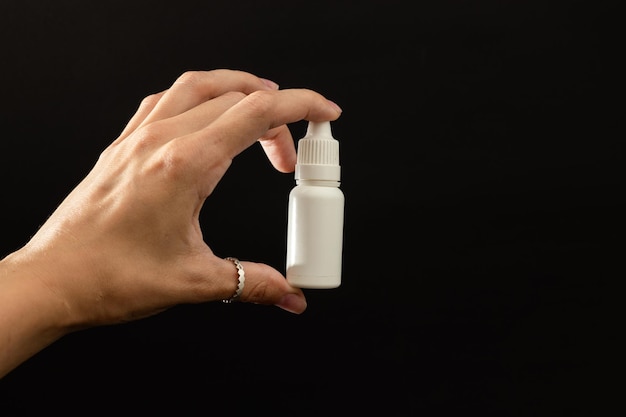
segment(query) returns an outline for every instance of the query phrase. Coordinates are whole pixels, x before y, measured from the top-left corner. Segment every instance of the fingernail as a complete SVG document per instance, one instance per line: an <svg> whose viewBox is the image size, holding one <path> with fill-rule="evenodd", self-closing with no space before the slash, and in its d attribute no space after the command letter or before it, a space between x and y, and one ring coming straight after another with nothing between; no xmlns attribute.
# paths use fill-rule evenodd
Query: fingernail
<svg viewBox="0 0 626 417"><path fill-rule="evenodd" d="M285 294L281 299L281 300L275 305L289 312L297 314L304 312L307 307L307 303L304 297L299 296L296 294Z"/></svg>
<svg viewBox="0 0 626 417"><path fill-rule="evenodd" d="M333 109L335 109L338 113L342 113L342 111L341 107L334 102L330 100L327 99L327 100Z"/></svg>
<svg viewBox="0 0 626 417"><path fill-rule="evenodd" d="M272 89L277 90L279 89L279 85L276 83L270 80L263 78L261 78L261 81L267 86Z"/></svg>

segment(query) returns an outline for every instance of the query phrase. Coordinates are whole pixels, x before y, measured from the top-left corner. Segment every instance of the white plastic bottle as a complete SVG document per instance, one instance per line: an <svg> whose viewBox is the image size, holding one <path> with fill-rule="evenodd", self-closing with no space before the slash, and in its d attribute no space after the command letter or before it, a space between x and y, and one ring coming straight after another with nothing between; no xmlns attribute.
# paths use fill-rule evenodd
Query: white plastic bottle
<svg viewBox="0 0 626 417"><path fill-rule="evenodd" d="M295 174L296 185L289 194L287 236L286 279L291 285L301 288L313 288L324 289L340 287L341 282L343 243L343 232L345 199L340 187L339 143L332 135L330 122L309 122L306 135L298 141Z"/></svg>

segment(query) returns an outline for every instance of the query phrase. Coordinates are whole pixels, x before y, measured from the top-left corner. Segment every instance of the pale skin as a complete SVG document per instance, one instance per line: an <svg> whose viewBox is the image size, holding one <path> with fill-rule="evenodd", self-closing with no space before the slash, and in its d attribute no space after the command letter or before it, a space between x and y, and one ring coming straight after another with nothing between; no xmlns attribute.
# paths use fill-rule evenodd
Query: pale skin
<svg viewBox="0 0 626 417"><path fill-rule="evenodd" d="M287 124L302 120L322 122L336 120L342 112L338 106L318 93L307 89L279 90L275 83L246 72L229 70L184 73L167 90L145 98L120 135L102 153L92 170L58 207L26 245L0 261L0 379L45 347L67 334L85 328L126 322L154 315L176 305L217 301L231 297L237 286L235 265L230 261L215 255L205 242L199 221L201 208L238 154L259 141L276 170L287 173L295 169L295 146ZM289 285L282 273L271 266L241 259L247 279L239 301L276 306L296 314L302 313L307 305L303 291Z"/></svg>

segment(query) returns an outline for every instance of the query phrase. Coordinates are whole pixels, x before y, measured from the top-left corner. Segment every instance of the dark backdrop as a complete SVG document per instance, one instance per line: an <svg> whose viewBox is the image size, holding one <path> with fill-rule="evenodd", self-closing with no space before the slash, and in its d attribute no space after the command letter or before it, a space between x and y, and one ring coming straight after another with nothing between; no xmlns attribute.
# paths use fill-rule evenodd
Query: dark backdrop
<svg viewBox="0 0 626 417"><path fill-rule="evenodd" d="M44 411L68 415L264 415L313 416L374 414L387 416L440 415L588 415L612 396L606 377L611 373L615 329L609 322L617 307L610 300L612 279L622 280L623 235L617 225L623 212L623 147L616 133L617 113L608 106L612 57L620 52L611 48L612 26L607 23L615 11L601 2L504 1L193 1L2 1L0 5L2 77L0 164L2 217L0 247L3 256L23 245L63 198L91 168L101 151L117 136L143 96L167 88L184 70L242 69L276 81L283 87L312 87L340 104L345 114L331 126L341 145L342 185L346 198L343 286L335 290L306 290L310 308L299 317L273 307L216 303L178 307L155 317L124 325L93 329L70 335L37 355L0 381L0 416L38 415ZM218 255L265 262L282 270L285 253L286 201L294 176L274 172L259 146L252 146L236 160L201 215L207 241ZM291 125L295 139L304 135L304 123Z"/></svg>

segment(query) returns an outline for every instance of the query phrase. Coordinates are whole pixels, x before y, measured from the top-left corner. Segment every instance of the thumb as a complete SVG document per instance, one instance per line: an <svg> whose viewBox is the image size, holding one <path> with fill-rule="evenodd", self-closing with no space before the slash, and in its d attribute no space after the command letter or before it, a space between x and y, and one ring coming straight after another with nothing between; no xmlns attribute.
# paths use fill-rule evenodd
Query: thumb
<svg viewBox="0 0 626 417"><path fill-rule="evenodd" d="M306 299L302 290L298 288L291 286L280 272L274 268L266 264L248 261L242 261L232 258L223 259L230 264L227 270L232 277L232 291L230 294L235 295L239 286L241 290L240 295L235 298L237 301L268 305L274 305L292 313L299 314L305 311L307 307ZM241 288L241 283L243 280L243 287Z"/></svg>

